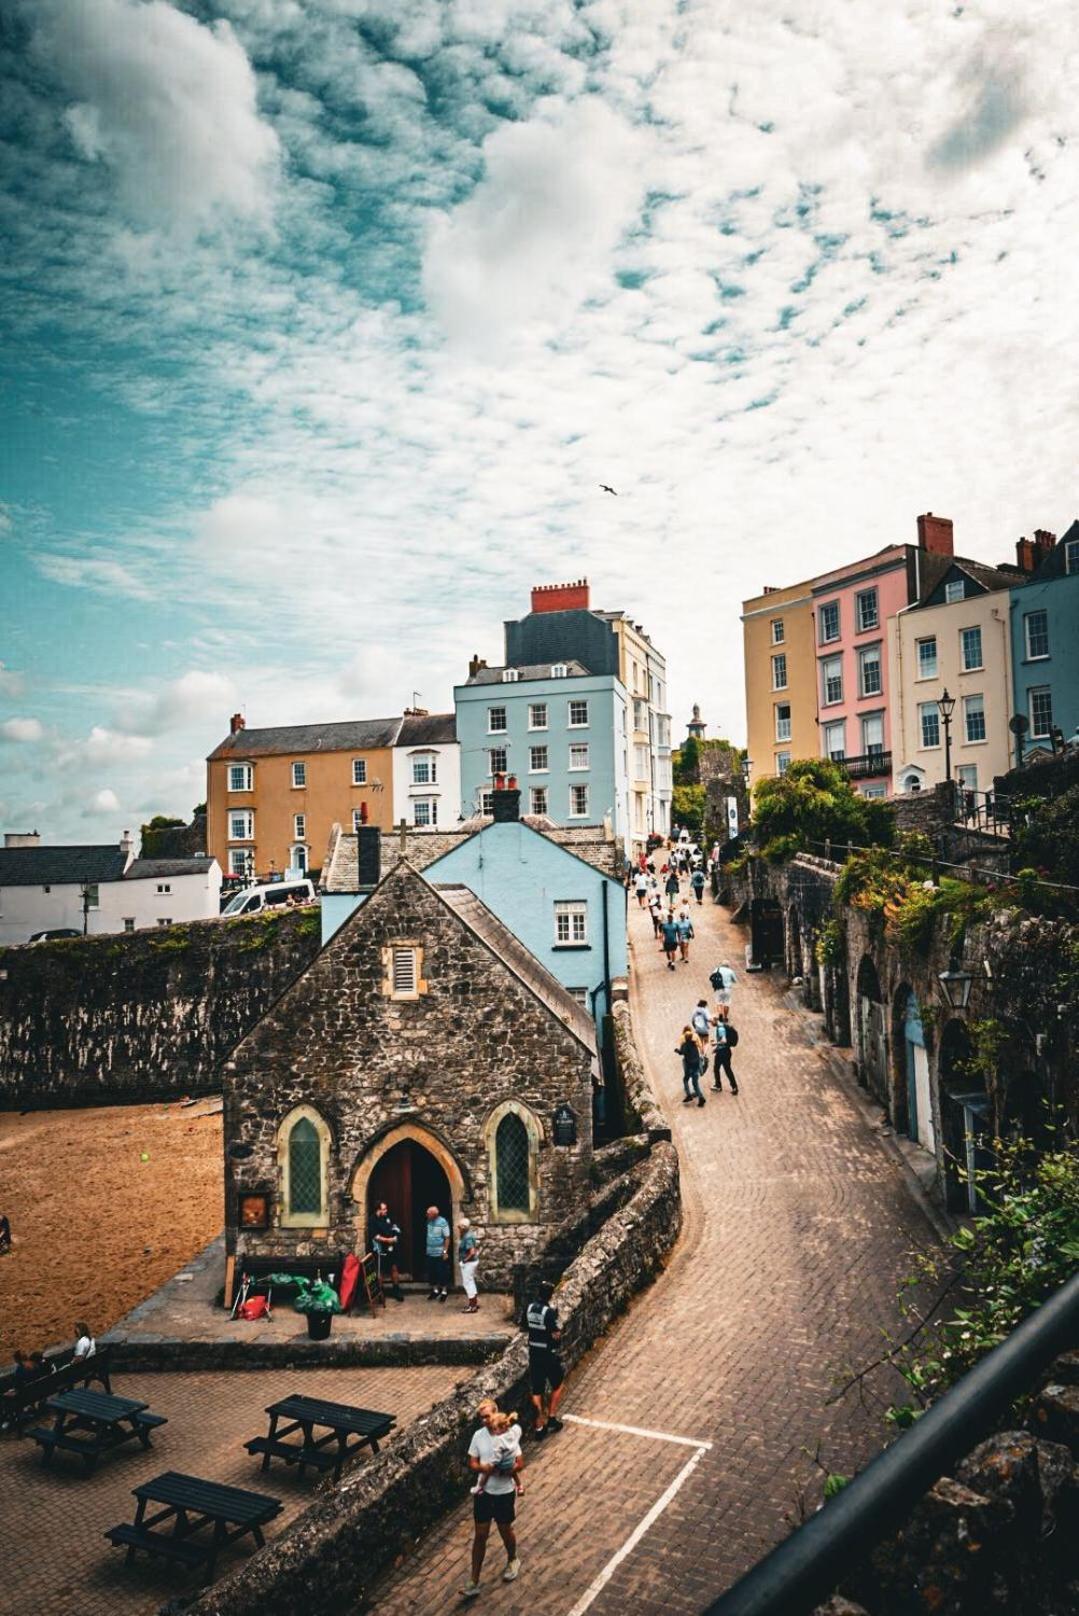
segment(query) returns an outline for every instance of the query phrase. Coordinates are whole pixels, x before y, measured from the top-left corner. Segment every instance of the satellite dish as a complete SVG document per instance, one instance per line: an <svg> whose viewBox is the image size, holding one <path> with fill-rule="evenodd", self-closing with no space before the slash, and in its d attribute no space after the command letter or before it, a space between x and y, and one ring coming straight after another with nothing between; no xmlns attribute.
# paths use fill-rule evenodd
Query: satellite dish
<svg viewBox="0 0 1079 1616"><path fill-rule="evenodd" d="M1029 727L1029 720L1025 714L1017 713L1009 720L1009 728L1012 733L1018 736L1025 734Z"/></svg>

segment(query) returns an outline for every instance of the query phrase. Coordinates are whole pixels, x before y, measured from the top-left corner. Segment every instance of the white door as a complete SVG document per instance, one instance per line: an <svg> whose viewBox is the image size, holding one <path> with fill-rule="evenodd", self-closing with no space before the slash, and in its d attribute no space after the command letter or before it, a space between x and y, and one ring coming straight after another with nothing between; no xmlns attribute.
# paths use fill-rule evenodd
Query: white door
<svg viewBox="0 0 1079 1616"><path fill-rule="evenodd" d="M916 1098L918 1140L928 1151L935 1152L935 1137L933 1125L930 1089L930 1080L928 1055L924 1046L916 1044L913 1046L914 1060L914 1071Z"/></svg>

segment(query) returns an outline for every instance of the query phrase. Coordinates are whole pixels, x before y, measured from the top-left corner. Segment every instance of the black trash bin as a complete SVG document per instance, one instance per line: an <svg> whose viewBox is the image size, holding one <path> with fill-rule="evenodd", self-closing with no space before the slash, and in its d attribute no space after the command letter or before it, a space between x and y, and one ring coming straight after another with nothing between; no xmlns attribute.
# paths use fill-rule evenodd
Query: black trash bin
<svg viewBox="0 0 1079 1616"><path fill-rule="evenodd" d="M307 1330L310 1340L326 1340L330 1336L332 1323L332 1313L328 1311L313 1311L307 1313Z"/></svg>

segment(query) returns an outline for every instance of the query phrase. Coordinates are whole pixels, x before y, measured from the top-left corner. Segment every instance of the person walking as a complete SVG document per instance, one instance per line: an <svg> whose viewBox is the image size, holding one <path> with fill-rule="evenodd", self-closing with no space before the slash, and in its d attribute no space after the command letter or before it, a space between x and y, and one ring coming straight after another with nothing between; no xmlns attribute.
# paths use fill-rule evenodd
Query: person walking
<svg viewBox="0 0 1079 1616"><path fill-rule="evenodd" d="M516 1534L514 1529L516 1494L515 1470L521 1467L519 1457L513 1472L507 1473L492 1468L481 1491L473 1494L473 1537L470 1580L461 1590L462 1599L471 1600L480 1594L480 1579L492 1522L496 1525L507 1555L507 1563L501 1579L507 1583L516 1580L520 1570ZM497 1424L500 1411L494 1400L487 1397L478 1404L477 1415L481 1423L470 1441L468 1457L470 1471L483 1475L483 1465L496 1465L498 1453L492 1427Z"/></svg>
<svg viewBox="0 0 1079 1616"><path fill-rule="evenodd" d="M649 911L652 919L654 931L654 938L660 938L663 916L663 901L658 889L649 897Z"/></svg>
<svg viewBox="0 0 1079 1616"><path fill-rule="evenodd" d="M468 1218L462 1217L458 1223L459 1236L458 1247L458 1259L467 1305L461 1310L465 1313L472 1314L479 1312L478 1292L476 1281L476 1275L478 1267L478 1241Z"/></svg>
<svg viewBox="0 0 1079 1616"><path fill-rule="evenodd" d="M690 880L690 883L698 905L703 904L703 894L705 886L705 876L703 870L698 866L694 870Z"/></svg>
<svg viewBox="0 0 1079 1616"><path fill-rule="evenodd" d="M427 1210L425 1251L429 1286L428 1300L446 1301L450 1264L449 1260L451 1231L448 1221L441 1215L437 1206L430 1206Z"/></svg>
<svg viewBox="0 0 1079 1616"><path fill-rule="evenodd" d="M648 879L647 874L643 871L639 871L634 879L634 885L639 907L643 909L648 893Z"/></svg>
<svg viewBox="0 0 1079 1616"><path fill-rule="evenodd" d="M718 1012L725 1021L729 1018L733 987L738 980L729 962L724 960L711 974L709 980L716 993Z"/></svg>
<svg viewBox="0 0 1079 1616"><path fill-rule="evenodd" d="M533 1300L527 1305L521 1322L528 1335L530 1390L535 1413L533 1430L537 1440L564 1429L556 1415L564 1393L565 1371L559 1350L561 1335L557 1312L551 1304L555 1288L549 1281L539 1283Z"/></svg>
<svg viewBox="0 0 1079 1616"><path fill-rule="evenodd" d="M672 863L664 886L664 890L672 906L674 901L679 896L680 886L678 875Z"/></svg>
<svg viewBox="0 0 1079 1616"><path fill-rule="evenodd" d="M371 1227L372 1243L375 1253L380 1284L386 1274L390 1280L390 1297L403 1304L405 1298L401 1289L396 1261L396 1250L401 1231L390 1215L387 1202L381 1201L377 1205Z"/></svg>
<svg viewBox="0 0 1079 1616"><path fill-rule="evenodd" d="M731 1057L733 1048L738 1040L737 1030L717 1014L714 1024L713 1077L713 1092L722 1092L721 1072L726 1074L732 1095L737 1095L739 1091L738 1085L732 1069Z"/></svg>
<svg viewBox="0 0 1079 1616"><path fill-rule="evenodd" d="M683 905L679 912L676 921L680 954L683 963L689 963L689 945L694 936L694 930L688 906Z"/></svg>
<svg viewBox="0 0 1079 1616"><path fill-rule="evenodd" d="M668 970L675 971L675 959L678 951L679 941L678 926L672 911L662 922L661 930L663 951L666 957Z"/></svg>
<svg viewBox="0 0 1079 1616"><path fill-rule="evenodd" d="M680 1043L674 1052L682 1058L683 1066L684 1104L690 1104L695 1097L699 1107L705 1106L705 1098L700 1089L701 1055L699 1043L692 1026L686 1026L683 1030Z"/></svg>

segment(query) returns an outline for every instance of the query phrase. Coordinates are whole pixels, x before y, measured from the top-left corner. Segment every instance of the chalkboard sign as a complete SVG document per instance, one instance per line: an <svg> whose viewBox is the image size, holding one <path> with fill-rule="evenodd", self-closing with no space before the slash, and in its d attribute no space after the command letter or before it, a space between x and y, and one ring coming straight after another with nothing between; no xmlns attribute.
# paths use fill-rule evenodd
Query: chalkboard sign
<svg viewBox="0 0 1079 1616"><path fill-rule="evenodd" d="M556 1109L553 1116L553 1143L557 1146L565 1146L577 1144L577 1127L575 1114L571 1106L567 1103L562 1103Z"/></svg>

